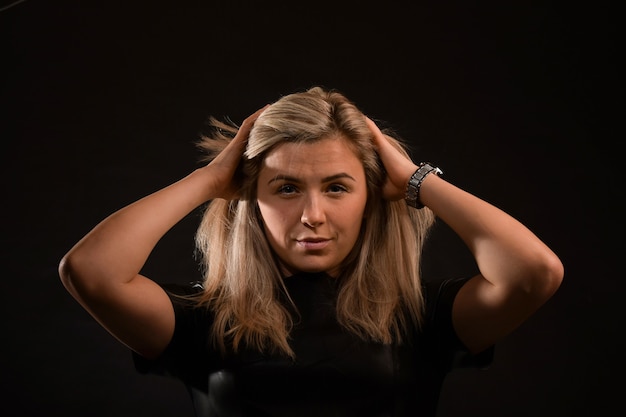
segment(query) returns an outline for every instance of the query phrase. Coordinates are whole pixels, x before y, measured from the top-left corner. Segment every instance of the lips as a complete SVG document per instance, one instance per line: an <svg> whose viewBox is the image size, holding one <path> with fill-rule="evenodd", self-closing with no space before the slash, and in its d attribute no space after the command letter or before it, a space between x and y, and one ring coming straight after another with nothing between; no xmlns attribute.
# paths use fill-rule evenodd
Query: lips
<svg viewBox="0 0 626 417"><path fill-rule="evenodd" d="M330 243L330 239L320 238L305 238L303 239L297 239L297 245L307 250L320 250L326 247Z"/></svg>

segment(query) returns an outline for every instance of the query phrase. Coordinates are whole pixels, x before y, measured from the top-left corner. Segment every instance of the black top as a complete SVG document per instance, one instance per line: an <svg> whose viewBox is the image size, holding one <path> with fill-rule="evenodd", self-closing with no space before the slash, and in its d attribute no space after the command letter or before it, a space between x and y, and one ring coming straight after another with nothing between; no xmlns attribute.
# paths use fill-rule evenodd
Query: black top
<svg viewBox="0 0 626 417"><path fill-rule="evenodd" d="M195 391L209 393L205 405L207 416L291 416L295 417L318 416L421 416L434 417L441 387L447 373L457 367L487 367L493 358L493 347L479 355L470 355L454 332L451 321L452 301L466 279L449 280L425 285L426 315L425 326L419 331L415 330L402 345L387 345L364 341L340 327L335 318L336 279L324 274L301 274L285 279L286 286L300 313L291 334L291 344L296 359L244 350L222 356L209 344L209 331L213 316L209 309L195 307L170 294L176 315L176 325L172 340L159 359L151 361L134 354L135 367L139 372L166 375L178 378ZM163 285L172 294L201 292L201 285Z"/></svg>

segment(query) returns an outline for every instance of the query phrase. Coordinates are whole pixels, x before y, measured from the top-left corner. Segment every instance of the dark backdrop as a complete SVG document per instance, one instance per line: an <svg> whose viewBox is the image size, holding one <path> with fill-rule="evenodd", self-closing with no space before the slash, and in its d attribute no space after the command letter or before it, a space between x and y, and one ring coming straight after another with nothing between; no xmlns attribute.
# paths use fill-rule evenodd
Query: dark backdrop
<svg viewBox="0 0 626 417"><path fill-rule="evenodd" d="M199 154L193 144L208 114L240 121L259 107L285 94L317 84L342 90L371 116L396 128L411 144L416 159L437 162L449 180L510 212L529 226L561 256L567 273L561 290L535 316L497 346L494 365L487 372L467 371L449 375L442 397L441 417L623 415L624 275L617 267L623 257L622 187L623 87L616 60L624 52L617 42L617 12L608 3L540 2L380 2L192 2L42 1L31 0L13 3L4 0L0 17L2 40L2 257L2 408L17 416L192 416L185 389L173 380L135 374L129 352L100 327L64 290L56 273L59 259L81 236L112 211L183 176L198 165ZM164 237L144 271L158 281L186 281L197 276L192 239L198 216L194 212ZM445 228L438 228L429 245L426 272L431 279L462 274L472 265L463 247Z"/></svg>

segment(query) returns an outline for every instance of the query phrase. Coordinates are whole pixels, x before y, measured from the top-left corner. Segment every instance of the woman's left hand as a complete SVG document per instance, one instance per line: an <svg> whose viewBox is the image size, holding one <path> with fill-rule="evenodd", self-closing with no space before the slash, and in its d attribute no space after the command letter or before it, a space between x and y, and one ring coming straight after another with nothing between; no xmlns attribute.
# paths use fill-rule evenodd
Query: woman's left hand
<svg viewBox="0 0 626 417"><path fill-rule="evenodd" d="M372 120L366 117L366 122L373 135L374 145L379 155L387 173L387 176L382 190L384 198L390 200L399 200L405 198L406 188L411 175L419 168L405 153L400 150L396 144L392 143L392 139L385 135Z"/></svg>

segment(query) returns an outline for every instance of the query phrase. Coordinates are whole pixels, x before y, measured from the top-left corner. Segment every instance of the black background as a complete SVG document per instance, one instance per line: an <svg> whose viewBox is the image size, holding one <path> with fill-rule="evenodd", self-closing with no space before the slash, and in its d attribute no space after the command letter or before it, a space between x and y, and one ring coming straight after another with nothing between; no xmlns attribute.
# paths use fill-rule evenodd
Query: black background
<svg viewBox="0 0 626 417"><path fill-rule="evenodd" d="M3 2L0 23L2 38L2 266L2 407L4 416L192 416L191 404L183 387L172 379L135 374L128 350L106 333L65 291L56 274L59 259L81 236L112 211L187 174L198 165L199 153L193 144L208 114L238 121L278 96L317 84L339 89L371 116L396 128L411 144L415 159L437 162L449 180L517 216L554 249L564 262L567 276L559 292L538 313L498 345L494 364L489 371L463 371L450 375L443 392L440 416L621 416L624 412L624 293L622 204L623 81L617 65L623 50L618 43L618 13L609 2L407 2L193 2L29 1ZM188 280L198 275L192 252L197 213L192 213L163 238L144 271L157 281ZM472 263L456 239L444 227L437 229L428 248L427 275L434 278L463 274Z"/></svg>

